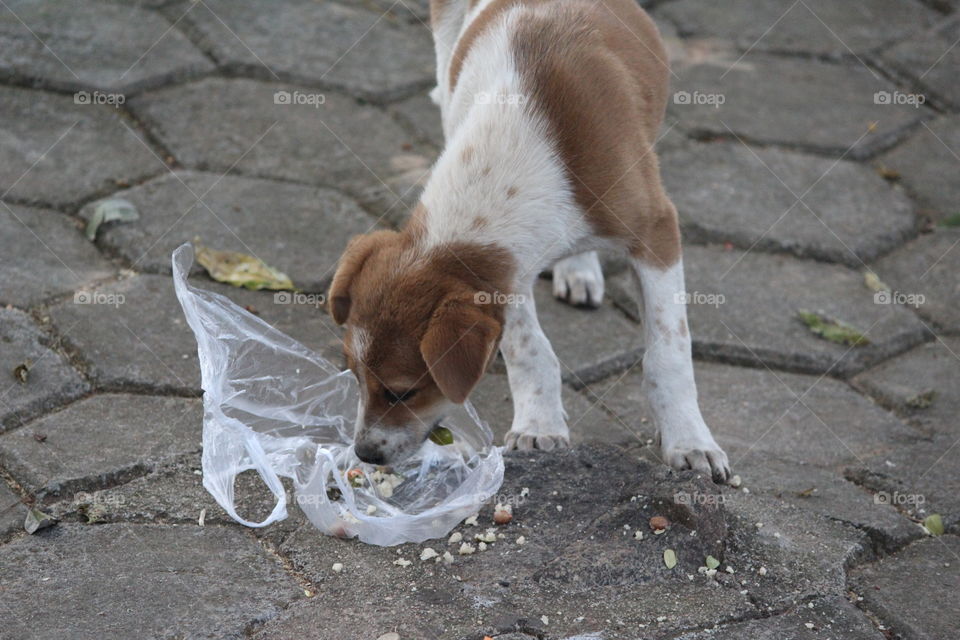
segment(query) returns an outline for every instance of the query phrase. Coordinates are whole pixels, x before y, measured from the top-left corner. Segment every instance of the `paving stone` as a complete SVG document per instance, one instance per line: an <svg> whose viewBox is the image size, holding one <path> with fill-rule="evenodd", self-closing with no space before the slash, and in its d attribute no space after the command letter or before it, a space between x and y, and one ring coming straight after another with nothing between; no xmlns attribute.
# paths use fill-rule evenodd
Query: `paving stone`
<svg viewBox="0 0 960 640"><path fill-rule="evenodd" d="M753 640L811 640L823 638L858 640L883 640L883 636L862 612L842 598L835 597L815 601L778 616L736 623L717 628L681 635L676 640L740 640L746 638Z"/></svg>
<svg viewBox="0 0 960 640"><path fill-rule="evenodd" d="M960 213L960 182L956 178L960 168L960 117L944 117L923 126L908 140L880 158L877 163L888 169L898 172L906 189L925 207L924 212L933 219L937 220Z"/></svg>
<svg viewBox="0 0 960 640"><path fill-rule="evenodd" d="M72 3L65 5L54 0L10 0L6 11L0 17L0 77L20 78L43 85L70 90L88 90L85 97L92 102L101 99L114 101L115 95L88 91L94 88L106 92L129 92L174 81L213 69L214 65L178 30L160 15L137 7L103 3Z"/></svg>
<svg viewBox="0 0 960 640"><path fill-rule="evenodd" d="M866 3L858 2L838 3L825 0L809 0L797 3L792 0L775 0L759 3L752 0L735 0L721 4L698 2L694 0L678 0L656 8L655 13L676 23L683 36L716 37L734 41L740 50L800 53L834 57L850 57L860 55L907 36L935 23L940 15L918 3L893 0L877 0Z"/></svg>
<svg viewBox="0 0 960 640"><path fill-rule="evenodd" d="M564 386L562 397L571 434L571 443L575 445L588 442L601 442L615 444L626 442L635 442L640 436L615 418L608 415L601 404L597 404L589 400L581 393ZM513 418L513 406L506 374L491 373L485 377L471 395L471 400L480 416L493 430L495 443L502 444L504 436L511 426Z"/></svg>
<svg viewBox="0 0 960 640"><path fill-rule="evenodd" d="M390 0L372 0L372 3L378 12L386 12L391 18L402 20L428 29L430 22L430 13L429 0L400 0L396 1Z"/></svg>
<svg viewBox="0 0 960 640"><path fill-rule="evenodd" d="M98 242L123 256L137 268L154 273L170 273L170 255L180 244L199 238L202 243L215 248L253 254L289 275L299 289L310 292L325 292L342 251L351 237L371 230L376 224L359 206L336 191L275 181L199 172L182 171L159 177L147 183L111 196L125 198L136 206L140 214L139 221L105 226L99 233ZM83 208L79 215L89 219L96 206L96 201ZM194 273L202 272L202 267L195 264Z"/></svg>
<svg viewBox="0 0 960 640"><path fill-rule="evenodd" d="M169 276L137 275L86 293L87 305L68 301L49 309L51 320L65 336L67 344L87 363L90 376L101 390L149 390L157 392L197 393L200 381L196 341L185 320ZM287 292L255 292L198 279L191 282L196 286L225 295L242 307L251 307L262 319L338 364L341 360L340 331L329 318L319 298L305 294L295 296Z"/></svg>
<svg viewBox="0 0 960 640"><path fill-rule="evenodd" d="M410 25L395 19L383 19L383 14L359 7L327 2L319 3L308 0L291 0L280 5L267 6L255 0L207 0L189 12L184 20L194 28L222 67L298 83L337 86L369 100L391 100L434 82L434 53L429 30L422 24Z"/></svg>
<svg viewBox="0 0 960 640"><path fill-rule="evenodd" d="M174 637L192 638L241 637L247 626L270 620L303 593L296 583L245 534L236 528L159 525L108 524L99 526L61 525L34 536L25 537L0 549L0 560L5 578L2 602L17 615L6 617L5 628L13 637L25 639L57 637L91 638Z"/></svg>
<svg viewBox="0 0 960 640"><path fill-rule="evenodd" d="M18 481L36 491L41 490L57 495L119 483L150 469L160 460L199 450L201 445L200 429L202 416L202 404L199 399L133 395L105 394L81 400L56 413L45 416L25 427L0 436L0 462ZM36 435L46 436L42 441Z"/></svg>
<svg viewBox="0 0 960 640"><path fill-rule="evenodd" d="M695 369L701 410L714 435L730 457L735 474L740 464L761 465L769 455L787 461L835 470L878 453L885 454L918 441L920 437L916 431L836 379L697 362ZM643 419L651 415L641 388L642 374L636 371L622 377L591 385L589 391L603 396L603 404L619 416L628 427L640 430L652 429Z"/></svg>
<svg viewBox="0 0 960 640"><path fill-rule="evenodd" d="M712 61L692 66L680 72L668 109L686 131L699 138L737 137L748 142L784 145L850 159L863 159L894 143L906 134L906 130L928 115L925 107L916 108L910 105L878 102L874 94L885 91L892 95L896 88L886 80L858 63L836 64L809 59L787 58L754 52L731 68L720 67Z"/></svg>
<svg viewBox="0 0 960 640"><path fill-rule="evenodd" d="M18 426L30 418L78 397L86 392L89 386L77 370L72 367L62 356L51 348L46 337L25 313L12 309L0 309L0 369L3 373L3 381L0 385L0 432ZM27 382L20 382L14 376L15 369L25 363L28 367Z"/></svg>
<svg viewBox="0 0 960 640"><path fill-rule="evenodd" d="M960 88L957 87L956 78L960 68L960 53L956 49L956 43L960 36L960 17L956 17L924 33L918 34L881 53L881 61L915 85L919 91L929 96L931 100L955 110L960 109Z"/></svg>
<svg viewBox="0 0 960 640"><path fill-rule="evenodd" d="M6 484L0 483L0 538L5 538L13 532L22 530L27 511L26 506L22 503L20 499Z"/></svg>
<svg viewBox="0 0 960 640"><path fill-rule="evenodd" d="M880 260L874 267L877 274L895 291L883 300L898 301L911 305L917 303L917 310L920 315L949 332L955 333L960 332L960 280L956 277L960 266L960 229L949 229L939 228L933 233L924 235Z"/></svg>
<svg viewBox="0 0 960 640"><path fill-rule="evenodd" d="M641 328L632 323L610 304L605 304L598 309L583 309L573 307L552 297L552 283L540 279L533 288L539 321L559 360L563 380L576 388L637 363L642 355L643 336Z"/></svg>
<svg viewBox="0 0 960 640"><path fill-rule="evenodd" d="M892 188L873 170L851 162L839 162L773 149L750 149L736 142L704 144L661 156L665 184L678 208L686 239L694 242L715 241L730 242L745 249L788 251L799 256L844 263L856 267L901 243L915 227L912 202L900 191Z"/></svg>
<svg viewBox="0 0 960 640"><path fill-rule="evenodd" d="M899 448L867 458L861 463L852 466L847 471L847 476L854 481L875 492L875 500L895 505L906 515L919 521L933 513L940 513L946 529L960 533L960 462L956 453L958 445L956 436L938 436L929 441Z"/></svg>
<svg viewBox="0 0 960 640"><path fill-rule="evenodd" d="M945 537L920 541L894 556L883 559L877 564L856 569L851 574L852 582L868 609L877 613L887 626L900 636L910 640L954 637L957 631L956 614L960 602L957 595L960 590L960 574L957 569L960 539L954 536Z"/></svg>
<svg viewBox="0 0 960 640"><path fill-rule="evenodd" d="M27 308L51 297L68 293L86 284L111 277L114 273L110 263L101 257L94 246L86 240L73 221L58 212L2 203L0 207L0 251L4 256L6 276L0 284L0 303Z"/></svg>
<svg viewBox="0 0 960 640"><path fill-rule="evenodd" d="M323 610L341 611L335 626L340 637L374 637L394 628L403 637L469 638L535 629L554 637L603 631L603 638L635 638L655 634L752 613L753 608L738 591L702 577L692 583L686 576L702 562L707 549L722 548L725 531L721 509L715 501L686 505L674 502L676 493L716 497L718 490L707 480L634 461L616 448L595 446L558 453L519 453L506 456L505 482L497 499L514 501L514 520L496 530L506 536L474 555L462 556L443 540L385 549L324 537L308 526L286 539L279 551L317 585L317 599L324 607L304 603L263 628L256 638L292 638L332 627ZM420 551L428 545L441 553L451 548L456 557L453 565L419 561ZM492 504L480 510L480 527L461 526L457 528L468 541L492 524ZM675 523L666 534L650 535L647 522L654 513L665 514ZM677 570L667 570L662 559L664 548L674 548L679 558ZM414 562L404 569L391 564L401 556ZM635 527L648 532L643 542L632 538ZM340 575L330 569L335 561L345 565ZM517 536L525 535L526 545L516 545Z"/></svg>
<svg viewBox="0 0 960 640"><path fill-rule="evenodd" d="M444 140L440 110L438 106L425 94L420 94L396 104L391 109L398 114L400 118L410 125L418 134L440 150L444 147Z"/></svg>
<svg viewBox="0 0 960 640"><path fill-rule="evenodd" d="M238 79L231 80L212 78L186 86L157 91L131 101L129 105L149 123L161 141L188 167L222 173L234 167L241 173L330 186L347 191L379 217L385 214L390 221L405 216L407 209L414 204L416 187L428 174L433 151L421 147L381 110L329 92L323 94L326 102L318 107L307 104L274 104L275 92L284 91L316 96L316 90Z"/></svg>
<svg viewBox="0 0 960 640"><path fill-rule="evenodd" d="M956 392L956 382L960 377L960 339L941 338L916 348L863 373L853 379L853 384L878 399L881 404L905 415L911 423L919 425L928 433L960 438L960 424L956 421L960 411L960 397ZM932 398L925 395L933 392Z"/></svg>
<svg viewBox="0 0 960 640"><path fill-rule="evenodd" d="M97 193L115 189L118 183L139 180L164 168L139 134L129 128L118 111L110 106L87 104L75 104L72 97L21 88L0 87L0 120L3 124L0 139L0 179L6 198L64 207ZM110 153L97 153L98 148Z"/></svg>
<svg viewBox="0 0 960 640"><path fill-rule="evenodd" d="M924 324L908 309L899 305L875 303L874 292L864 285L863 274L841 267L770 254L687 245L684 251L688 314L695 356L807 372L846 376L922 342L927 334ZM852 348L816 337L796 316L799 310L818 312L856 327L870 340L870 344ZM608 289L612 297L633 316L637 317L636 305L628 294L631 289L630 273L610 278Z"/></svg>

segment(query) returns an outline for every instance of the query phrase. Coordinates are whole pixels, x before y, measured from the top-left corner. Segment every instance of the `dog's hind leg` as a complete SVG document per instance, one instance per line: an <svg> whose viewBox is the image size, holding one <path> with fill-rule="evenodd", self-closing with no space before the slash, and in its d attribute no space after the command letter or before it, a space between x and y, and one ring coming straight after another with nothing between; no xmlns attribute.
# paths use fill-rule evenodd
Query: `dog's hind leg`
<svg viewBox="0 0 960 640"><path fill-rule="evenodd" d="M553 267L553 288L554 296L575 306L597 307L601 305L604 293L604 279L599 259L596 251L588 251L558 260Z"/></svg>

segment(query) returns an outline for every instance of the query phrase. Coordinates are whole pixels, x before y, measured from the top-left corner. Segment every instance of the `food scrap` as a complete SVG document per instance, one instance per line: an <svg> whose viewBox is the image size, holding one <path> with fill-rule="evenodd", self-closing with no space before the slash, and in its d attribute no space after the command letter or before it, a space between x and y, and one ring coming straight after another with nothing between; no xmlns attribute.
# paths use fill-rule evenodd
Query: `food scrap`
<svg viewBox="0 0 960 640"><path fill-rule="evenodd" d="M498 503L494 510L493 519L496 525L501 525L508 524L512 519L513 516L512 511L512 506L508 504L504 505Z"/></svg>
<svg viewBox="0 0 960 640"><path fill-rule="evenodd" d="M649 521L649 526L656 536L657 535L664 533L670 524L669 520L665 517L661 516L652 516Z"/></svg>

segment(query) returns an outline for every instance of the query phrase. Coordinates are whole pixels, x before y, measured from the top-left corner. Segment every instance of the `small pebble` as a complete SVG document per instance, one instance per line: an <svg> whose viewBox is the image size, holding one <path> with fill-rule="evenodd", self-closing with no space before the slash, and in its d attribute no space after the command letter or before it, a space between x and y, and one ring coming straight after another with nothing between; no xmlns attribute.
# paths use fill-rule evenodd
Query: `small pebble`
<svg viewBox="0 0 960 640"><path fill-rule="evenodd" d="M516 540L516 544L520 545L524 545L526 541L524 536L519 536Z"/></svg>
<svg viewBox="0 0 960 640"><path fill-rule="evenodd" d="M760 567L758 571L758 574L762 576L765 576L767 573L767 569L764 567Z"/></svg>
<svg viewBox="0 0 960 640"><path fill-rule="evenodd" d="M341 563L337 562L332 565L331 569L336 573L340 573L343 571L344 565Z"/></svg>
<svg viewBox="0 0 960 640"><path fill-rule="evenodd" d="M742 478L738 475L734 475L729 481L729 485L734 488L739 488L742 484Z"/></svg>
<svg viewBox="0 0 960 640"><path fill-rule="evenodd" d="M548 616L544 615L542 615L541 618L540 618L544 625L549 625L549 620Z"/></svg>

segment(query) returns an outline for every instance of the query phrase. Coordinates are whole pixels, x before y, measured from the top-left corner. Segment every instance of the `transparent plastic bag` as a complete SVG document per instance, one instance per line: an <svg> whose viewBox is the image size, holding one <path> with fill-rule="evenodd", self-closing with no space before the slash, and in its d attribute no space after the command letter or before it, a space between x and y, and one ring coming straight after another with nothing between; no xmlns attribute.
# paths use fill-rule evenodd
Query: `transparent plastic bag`
<svg viewBox="0 0 960 640"><path fill-rule="evenodd" d="M377 467L360 462L353 452L352 440L359 399L356 380L350 371L339 372L335 366L221 295L193 287L187 281L194 254L192 245L186 243L173 252L172 267L176 294L198 343L204 403L202 468L204 486L233 519L246 526L262 527L287 517L286 496L280 477L291 478L297 503L313 524L325 533L385 546L442 537L499 490L504 475L500 449L492 445L492 433L467 402L456 415L442 422L454 435L454 444L440 446L428 440L416 455L390 470L404 481L391 490L373 480L379 476ZM234 502L234 482L238 474L255 469L277 500L271 514L261 522L248 521L237 513ZM363 485L355 488L345 472L359 468L363 473Z"/></svg>

